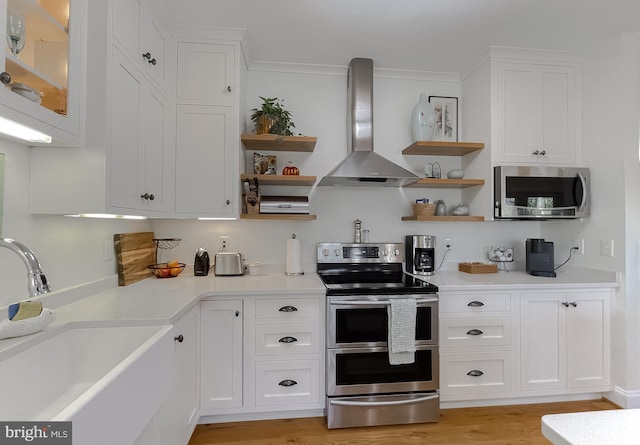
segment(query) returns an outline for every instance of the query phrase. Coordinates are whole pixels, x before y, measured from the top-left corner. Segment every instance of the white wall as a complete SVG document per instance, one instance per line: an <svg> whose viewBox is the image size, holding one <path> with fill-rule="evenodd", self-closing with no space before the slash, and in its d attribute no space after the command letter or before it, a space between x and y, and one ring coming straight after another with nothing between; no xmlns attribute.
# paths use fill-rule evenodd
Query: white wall
<svg viewBox="0 0 640 445"><path fill-rule="evenodd" d="M18 240L34 251L53 289L58 290L112 275L116 273L115 260L107 262L103 261L103 243L106 239L113 244L113 233L145 231L150 230L147 221L93 220L56 216L32 216L29 211L30 158L30 149L23 145L0 138L0 152L6 153L6 164L4 204L4 220L2 236ZM7 249L0 248L0 307L28 297L26 268L18 256Z"/></svg>

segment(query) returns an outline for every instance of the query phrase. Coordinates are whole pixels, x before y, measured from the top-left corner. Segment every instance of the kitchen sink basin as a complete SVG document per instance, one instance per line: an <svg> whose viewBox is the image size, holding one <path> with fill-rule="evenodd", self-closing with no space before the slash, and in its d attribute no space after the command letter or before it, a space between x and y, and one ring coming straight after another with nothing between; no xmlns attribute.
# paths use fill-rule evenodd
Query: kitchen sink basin
<svg viewBox="0 0 640 445"><path fill-rule="evenodd" d="M3 383L1 391L0 418L4 421L48 420L73 422L73 442L80 444L99 444L132 443L155 412L166 395L169 386L173 344L170 334L171 326L109 326L105 327L72 327L42 341L0 363L0 379Z"/></svg>

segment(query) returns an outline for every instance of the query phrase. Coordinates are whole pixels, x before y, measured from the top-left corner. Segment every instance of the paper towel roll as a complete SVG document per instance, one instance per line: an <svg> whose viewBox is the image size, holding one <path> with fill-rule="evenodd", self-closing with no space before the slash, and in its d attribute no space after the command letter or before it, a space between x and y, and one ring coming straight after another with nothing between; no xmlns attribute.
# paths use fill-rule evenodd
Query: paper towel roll
<svg viewBox="0 0 640 445"><path fill-rule="evenodd" d="M287 243L286 275L303 275L302 265L301 252L301 247L300 240L295 238L288 238Z"/></svg>

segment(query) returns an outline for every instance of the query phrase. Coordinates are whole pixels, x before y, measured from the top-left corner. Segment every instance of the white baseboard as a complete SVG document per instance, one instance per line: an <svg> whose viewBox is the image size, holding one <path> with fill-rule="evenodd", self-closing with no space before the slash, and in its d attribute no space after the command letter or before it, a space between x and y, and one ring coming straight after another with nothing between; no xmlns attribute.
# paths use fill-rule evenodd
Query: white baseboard
<svg viewBox="0 0 640 445"><path fill-rule="evenodd" d="M605 398L618 405L623 408L630 409L635 409L640 408L640 390L633 390L631 391L615 386L613 390L604 394Z"/></svg>
<svg viewBox="0 0 640 445"><path fill-rule="evenodd" d="M214 415L209 415L201 416L197 424L205 424L248 421L264 420L285 419L315 417L324 417L325 415L324 410L319 410L282 411L260 412L236 414Z"/></svg>
<svg viewBox="0 0 640 445"><path fill-rule="evenodd" d="M547 396L525 397L501 398L476 400L454 401L441 401L440 405L441 409L463 408L474 407L496 406L515 405L521 405L543 403L564 402L569 401L592 400L596 400L606 396L602 393L582 393L578 394L571 394Z"/></svg>

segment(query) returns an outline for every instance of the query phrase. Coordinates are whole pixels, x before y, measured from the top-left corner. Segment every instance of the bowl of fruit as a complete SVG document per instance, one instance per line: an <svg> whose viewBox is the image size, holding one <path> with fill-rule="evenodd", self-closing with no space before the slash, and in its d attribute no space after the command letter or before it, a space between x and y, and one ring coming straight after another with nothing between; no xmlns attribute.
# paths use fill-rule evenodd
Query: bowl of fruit
<svg viewBox="0 0 640 445"><path fill-rule="evenodd" d="M165 263L159 263L153 264L148 267L154 275L158 278L169 278L178 276L184 269L186 265L185 263L181 263L176 261Z"/></svg>

